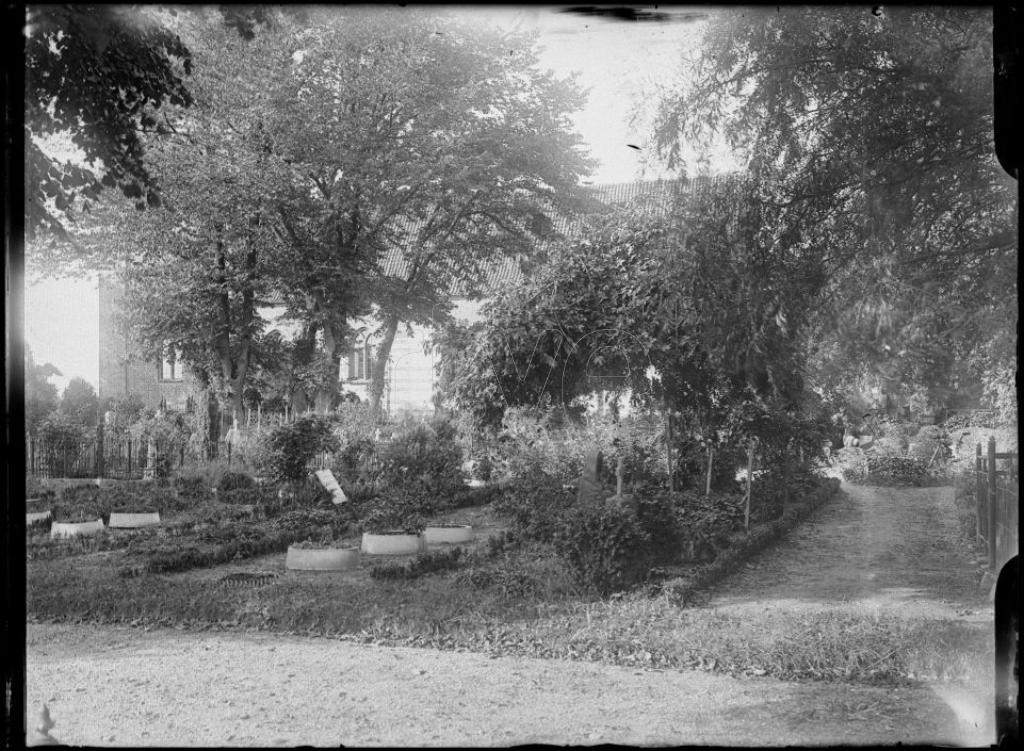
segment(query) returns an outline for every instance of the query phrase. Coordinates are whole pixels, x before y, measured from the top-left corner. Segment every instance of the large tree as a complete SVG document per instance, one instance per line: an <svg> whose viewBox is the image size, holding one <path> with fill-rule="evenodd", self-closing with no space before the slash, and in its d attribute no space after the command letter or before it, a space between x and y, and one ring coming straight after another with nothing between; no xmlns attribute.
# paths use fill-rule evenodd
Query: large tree
<svg viewBox="0 0 1024 751"><path fill-rule="evenodd" d="M392 342L401 323L436 323L446 320L455 283L469 296L480 294L487 265L504 257L528 253L551 226L553 211L571 204L579 177L590 168L567 116L583 102L577 87L538 69L533 39L471 27L448 15L418 11L344 9L325 12L297 31L297 47L292 75L278 95L272 147L306 179L281 212L283 228L295 245L325 244L355 256L369 249L378 261L365 289L380 323L379 344L372 368L371 402L379 405ZM286 293L291 311L313 321L335 315L339 305L318 284L320 268L307 263L295 266L296 278ZM338 334L326 325L324 338L340 341ZM331 351L336 364L341 354L339 346Z"/></svg>
<svg viewBox="0 0 1024 751"><path fill-rule="evenodd" d="M1012 322L1016 317L1016 253L1011 182L997 165L992 148L991 12L981 8L887 8L874 13L866 8L790 9L718 13L709 25L699 58L686 63L679 87L662 98L656 132L659 149L670 165L683 168L683 144L708 143L723 133L780 211L780 225L791 233L783 246L818 246L831 282L818 319L817 339L826 349L835 341L850 359L869 364L894 391L912 385L932 389L939 399L942 384L973 379L992 382L1004 378L1014 359Z"/></svg>
<svg viewBox="0 0 1024 751"><path fill-rule="evenodd" d="M802 393L800 335L807 318L806 300L823 284L821 274L810 273L804 257L798 252L776 252L772 206L756 199L758 187L751 180L730 179L695 183L663 201L620 209L585 222L573 239L555 245L548 258L521 288L509 291L485 307L485 320L465 331L454 327L442 340L444 384L456 406L471 410L483 422L497 422L505 406L548 402L568 407L579 397L601 390L630 390L635 402L683 413L693 431L704 435L721 426L729 407L754 399L781 409L798 409Z"/></svg>
<svg viewBox="0 0 1024 751"><path fill-rule="evenodd" d="M270 363L259 347L279 350L282 342L261 339L267 328L257 312L261 300L282 299L286 317L300 325L299 337L285 346L290 382L316 385L318 407L329 404L337 385L340 359L349 338L349 322L373 305L383 324L372 393L378 403L391 342L401 322L442 320L447 314L453 283L477 293L485 265L503 256L526 252L551 223L550 213L571 201L578 177L588 166L567 118L581 97L573 86L534 69L532 47L519 37L506 39L429 13L350 9L311 12L309 18L275 15L251 27L247 42L220 27L214 14L188 14L171 23L194 52L193 107L165 108L154 120L161 133L147 140L146 165L165 187L162 208L140 214L120 211L111 232L102 230L108 217L99 217L88 244L109 262L118 257L130 267L130 305L136 327L153 355L172 344L203 380L218 384L238 410L255 363Z"/></svg>

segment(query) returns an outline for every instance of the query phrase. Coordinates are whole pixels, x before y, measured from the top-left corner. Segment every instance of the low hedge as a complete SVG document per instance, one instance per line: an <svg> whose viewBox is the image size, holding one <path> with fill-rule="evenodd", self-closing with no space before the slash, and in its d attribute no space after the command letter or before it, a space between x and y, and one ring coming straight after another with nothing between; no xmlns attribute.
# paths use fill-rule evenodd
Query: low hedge
<svg viewBox="0 0 1024 751"><path fill-rule="evenodd" d="M685 578L676 578L654 585L655 589L665 592L681 603L685 603L694 592L710 587L738 570L742 563L783 536L801 522L838 492L840 484L837 478L829 478L827 482L789 505L781 518L754 527L749 534L734 545L720 552L713 562L699 567L693 574Z"/></svg>
<svg viewBox="0 0 1024 751"><path fill-rule="evenodd" d="M221 544L205 545L173 543L163 543L159 546L146 552L146 560L140 564L128 564L118 569L118 574L123 577L136 576L145 573L169 573L185 571L197 568L207 568L237 560L285 551L290 544L306 539L309 535L308 531L262 529L257 532L252 529L241 535L236 533L233 539L225 540ZM221 538L210 530L206 539Z"/></svg>
<svg viewBox="0 0 1024 751"><path fill-rule="evenodd" d="M459 547L444 551L433 551L419 554L410 561L402 562L392 562L375 565L370 570L371 578L383 580L413 580L429 574L453 570L458 567L462 557L462 551Z"/></svg>

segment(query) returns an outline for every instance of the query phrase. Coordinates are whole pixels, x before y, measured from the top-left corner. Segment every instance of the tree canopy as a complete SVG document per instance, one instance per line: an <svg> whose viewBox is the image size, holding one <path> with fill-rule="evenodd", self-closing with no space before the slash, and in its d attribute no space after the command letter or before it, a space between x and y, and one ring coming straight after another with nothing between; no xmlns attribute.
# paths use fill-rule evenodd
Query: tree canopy
<svg viewBox="0 0 1024 751"><path fill-rule="evenodd" d="M697 61L688 61L680 85L661 99L656 134L660 152L672 166L684 168L682 144L708 142L720 132L745 159L749 172L770 189L763 196L779 209L778 225L791 233L786 245L816 245L824 255L829 283L818 319L817 339L826 349L834 341L851 360L868 364L891 392L910 386L933 390L937 402L949 395L948 384L976 380L991 383L1004 376L1014 360L1012 322L1016 317L1016 262L1012 182L999 168L992 149L991 11L961 8L835 8L826 10L796 7L719 13L710 25Z"/></svg>
<svg viewBox="0 0 1024 751"><path fill-rule="evenodd" d="M567 115L582 99L573 85L535 69L531 40L500 35L429 13L355 9L312 10L305 16L270 14L251 21L239 37L215 11L197 11L159 19L188 45L193 63L189 103L145 112L157 125L143 137L145 170L161 183L163 200L148 212L132 212L113 202L98 207L77 237L78 251L60 245L50 253L61 263L78 256L94 266L122 269L130 276L128 310L150 357L171 345L202 381L217 387L238 408L248 387L277 384L331 398L352 320L375 309L385 322L384 338L393 338L399 322L435 320L446 315L455 281L477 291L486 265L501 256L525 252L550 223L551 212L571 201L578 176L589 167ZM273 300L299 332L295 337L273 334L259 310ZM384 347L375 373L381 386L388 353Z"/></svg>
<svg viewBox="0 0 1024 751"><path fill-rule="evenodd" d="M140 207L159 204L158 184L144 163L140 132L156 127L156 120L146 111L167 104L188 106L192 97L181 77L191 72L191 54L178 37L159 24L148 9L98 5L30 6L27 12L25 122L26 232L31 236L39 232L63 234L67 214L76 200L93 201L103 187L117 187ZM65 136L72 147L85 155L82 163L73 161L66 144L47 142L47 138Z"/></svg>
<svg viewBox="0 0 1024 751"><path fill-rule="evenodd" d="M690 428L703 435L725 426L731 413L747 402L776 410L797 409L803 395L801 335L809 311L804 301L821 286L821 274L808 274L799 252L781 253L774 246L766 204L756 201L757 185L744 178L697 182L653 208L625 207L591 219L570 239L551 248L550 257L521 288L511 290L485 307L485 320L469 329L454 329L438 339L443 356L444 385L456 406L474 412L482 422L497 423L506 406L550 404L569 409L577 398L602 390L629 392L634 403L667 408L684 416Z"/></svg>

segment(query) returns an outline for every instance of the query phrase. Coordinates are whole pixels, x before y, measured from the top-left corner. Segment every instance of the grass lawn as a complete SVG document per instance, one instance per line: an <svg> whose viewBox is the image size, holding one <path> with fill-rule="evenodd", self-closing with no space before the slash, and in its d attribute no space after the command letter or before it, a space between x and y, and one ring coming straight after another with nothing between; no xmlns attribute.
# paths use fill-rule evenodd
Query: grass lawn
<svg viewBox="0 0 1024 751"><path fill-rule="evenodd" d="M960 623L857 616L825 610L811 615L776 614L754 621L695 607L692 584L707 585L731 571L755 550L779 537L765 526L751 531L758 544L730 549L711 565L681 564L661 573L662 581L603 601L579 591L563 561L546 545L535 543L504 547L491 543L507 526L488 506L473 506L436 515L431 521L473 524L477 539L464 546L457 568L408 579L374 578L370 570L410 558L363 555L358 570L333 573L286 571L284 551L202 568L124 578L116 575L133 553L121 548L28 562L28 610L32 618L51 620L88 620L183 627L256 629L329 636L377 643L585 660L655 668L694 668L733 674L771 675L779 678L904 684L919 679L974 680L978 656L989 650L987 633ZM219 581L229 573L266 571L279 574L263 586L230 589ZM342 539L356 546L360 539L352 533ZM745 541L739 532L733 544Z"/></svg>

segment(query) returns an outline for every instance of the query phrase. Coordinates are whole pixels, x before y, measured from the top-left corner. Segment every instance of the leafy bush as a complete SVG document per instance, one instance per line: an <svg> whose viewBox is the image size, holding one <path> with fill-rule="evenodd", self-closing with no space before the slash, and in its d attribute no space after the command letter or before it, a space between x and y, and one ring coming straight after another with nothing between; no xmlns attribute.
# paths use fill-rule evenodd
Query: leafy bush
<svg viewBox="0 0 1024 751"><path fill-rule="evenodd" d="M454 428L446 422L438 422L432 425L418 425L398 433L390 443L383 446L378 453L380 464L380 477L386 487L391 488L401 487L407 491L436 496L461 489L464 485L461 473L461 453L455 440Z"/></svg>
<svg viewBox="0 0 1024 751"><path fill-rule="evenodd" d="M636 506L637 519L641 529L648 538L651 561L656 564L664 564L672 562L680 557L686 534L672 495L664 492L651 497L638 499Z"/></svg>
<svg viewBox="0 0 1024 751"><path fill-rule="evenodd" d="M53 507L55 520L62 521L77 519L83 516L95 519L101 517L107 523L111 512L153 512L169 513L193 506L191 501L179 498L171 488L160 487L150 482L136 481L116 483L99 487L92 484L66 487Z"/></svg>
<svg viewBox="0 0 1024 751"><path fill-rule="evenodd" d="M461 488L447 496L444 506L449 509L455 509L490 504L503 497L504 489L492 485L478 488L468 487Z"/></svg>
<svg viewBox="0 0 1024 751"><path fill-rule="evenodd" d="M362 521L363 530L375 534L400 533L407 534L419 534L424 530L426 521L424 515L425 511L418 496L394 494L385 499L380 499L374 503Z"/></svg>
<svg viewBox="0 0 1024 751"><path fill-rule="evenodd" d="M565 515L575 503L575 491L565 489L558 478L541 474L528 478L524 478L511 483L493 503L493 509L510 519L513 530L523 538L544 542L552 541L563 523Z"/></svg>
<svg viewBox="0 0 1024 751"><path fill-rule="evenodd" d="M152 445L156 450L155 465L151 468L157 478L169 478L174 455L187 445L191 434L186 415L170 411L166 413L160 413L144 416L130 426L129 433L146 446Z"/></svg>
<svg viewBox="0 0 1024 751"><path fill-rule="evenodd" d="M245 472L231 471L227 471L221 474L216 486L219 493L225 493L237 490L248 490L256 487L257 483L253 477Z"/></svg>
<svg viewBox="0 0 1024 751"><path fill-rule="evenodd" d="M314 415L301 418L293 423L277 427L270 434L268 439L269 453L267 460L268 468L271 475L276 480L293 482L301 480L308 474L307 466L320 452L333 452L339 449L339 441L329 420L320 416Z"/></svg>
<svg viewBox="0 0 1024 751"><path fill-rule="evenodd" d="M624 507L583 505L574 509L567 515L555 539L556 549L569 566L574 578L581 587L594 591L603 597L628 588L642 579L648 568L647 537L634 514Z"/></svg>
<svg viewBox="0 0 1024 751"><path fill-rule="evenodd" d="M173 480L172 485L179 498L190 500L197 505L213 501L213 487L202 474L190 474L188 475L180 475Z"/></svg>
<svg viewBox="0 0 1024 751"><path fill-rule="evenodd" d="M434 551L418 554L412 561L386 563L373 566L370 571L371 578L385 580L412 580L429 574L456 569L462 556L462 551L459 547L444 551Z"/></svg>

